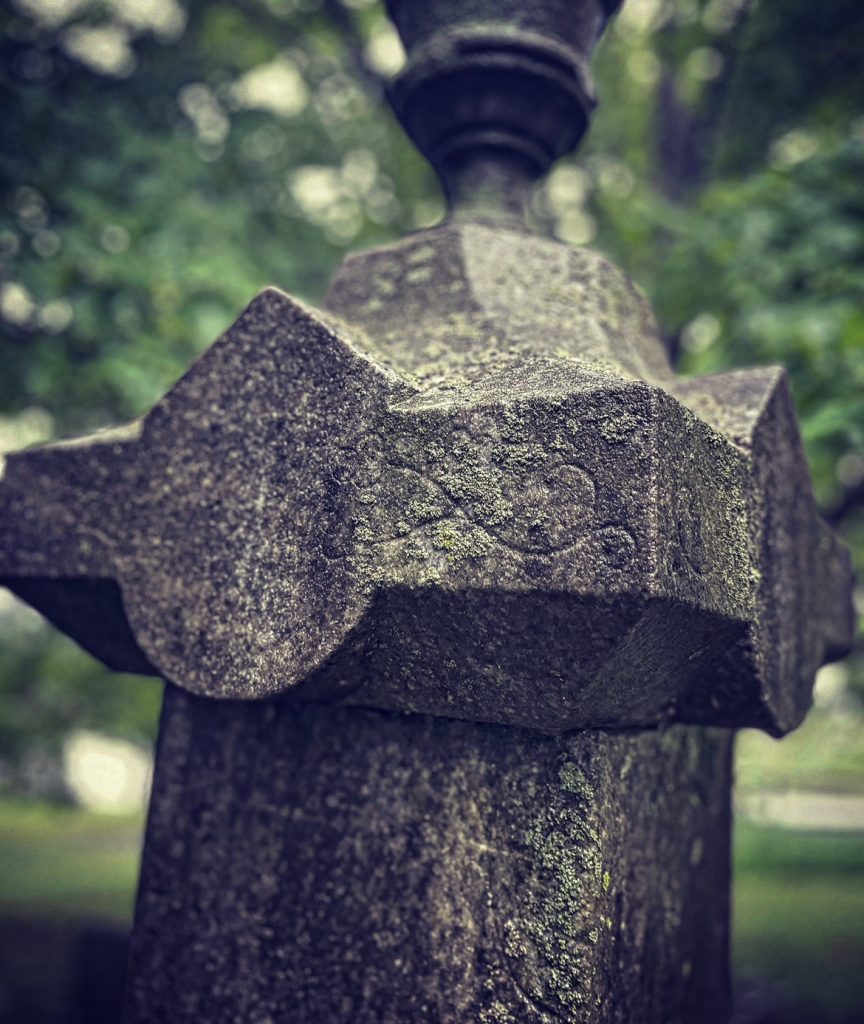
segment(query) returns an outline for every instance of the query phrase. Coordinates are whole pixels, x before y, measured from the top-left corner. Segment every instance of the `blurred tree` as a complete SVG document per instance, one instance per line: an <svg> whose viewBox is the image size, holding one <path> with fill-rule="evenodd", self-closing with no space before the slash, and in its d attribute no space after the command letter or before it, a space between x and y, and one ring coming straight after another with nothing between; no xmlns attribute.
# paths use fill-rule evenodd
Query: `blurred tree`
<svg viewBox="0 0 864 1024"><path fill-rule="evenodd" d="M353 13L338 4L204 2L92 3L85 0L21 0L3 15L0 144L0 185L4 200L0 239L7 278L3 294L5 375L0 383L0 403L10 411L37 404L51 412L58 431L78 431L142 413L264 284L278 283L304 295L318 295L346 245L378 242L414 223L429 180L371 93L372 73L355 73L384 19L378 8Z"/></svg>
<svg viewBox="0 0 864 1024"><path fill-rule="evenodd" d="M142 414L266 283L316 300L345 249L376 244L435 221L442 207L431 175L384 111L382 79L399 69L401 46L376 0L7 0L0 11L0 449L104 426ZM687 371L704 372L760 362L783 362L790 370L819 496L861 560L864 549L864 178L864 10L858 1L627 0L596 64L602 105L582 153L558 166L535 198L535 212L564 241L598 246L629 271L654 300L664 333ZM13 643L4 625L0 672L0 754L12 779L35 742L50 751L72 723L139 737L152 731L159 688L125 686L8 601L0 611L20 624ZM864 688L861 657L848 663Z"/></svg>

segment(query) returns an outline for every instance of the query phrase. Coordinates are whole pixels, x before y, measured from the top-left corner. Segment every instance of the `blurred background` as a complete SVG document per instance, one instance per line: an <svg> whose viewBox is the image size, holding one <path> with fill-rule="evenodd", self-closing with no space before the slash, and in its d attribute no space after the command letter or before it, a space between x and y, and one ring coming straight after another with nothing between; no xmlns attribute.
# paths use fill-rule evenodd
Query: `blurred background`
<svg viewBox="0 0 864 1024"><path fill-rule="evenodd" d="M346 250L382 243L437 221L443 208L433 176L407 144L382 102L384 84L402 65L401 46L376 0L4 0L0 6L0 452L118 423L143 413L267 283L316 302ZM602 105L580 154L560 164L533 199L536 218L561 240L602 250L648 291L670 347L686 374L781 361L789 369L819 502L864 569L864 8L847 0L627 0L594 62ZM114 676L0 589L0 1021L31 1024L115 1021L161 689L156 680ZM864 1020L864 661L860 651L820 673L813 712L801 730L781 742L744 732L738 741L734 953L739 1022L850 1024Z"/></svg>

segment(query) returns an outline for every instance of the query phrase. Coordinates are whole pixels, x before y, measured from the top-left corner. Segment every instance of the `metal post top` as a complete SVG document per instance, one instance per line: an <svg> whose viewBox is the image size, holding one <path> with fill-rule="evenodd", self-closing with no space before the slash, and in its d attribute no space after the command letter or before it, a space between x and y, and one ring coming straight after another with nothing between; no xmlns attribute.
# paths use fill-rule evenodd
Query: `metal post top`
<svg viewBox="0 0 864 1024"><path fill-rule="evenodd" d="M589 65L591 52L621 0L534 0L530 2L478 0L420 0L388 0L388 8L409 53L407 67L391 89L392 104L407 133L438 172L450 205L456 213L520 216L531 185L559 158L576 147L584 135L595 100Z"/></svg>

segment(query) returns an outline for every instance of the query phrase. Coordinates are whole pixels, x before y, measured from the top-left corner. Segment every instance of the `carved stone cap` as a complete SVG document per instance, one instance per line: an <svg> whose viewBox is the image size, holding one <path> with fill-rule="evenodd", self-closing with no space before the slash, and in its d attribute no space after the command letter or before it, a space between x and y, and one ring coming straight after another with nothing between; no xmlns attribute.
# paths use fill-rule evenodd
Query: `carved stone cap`
<svg viewBox="0 0 864 1024"><path fill-rule="evenodd" d="M266 290L146 417L121 431L11 455L0 478L0 580L112 667L156 672L196 694L246 700L283 694L558 731L590 727L640 728L675 721L788 732L807 712L815 669L849 649L853 626L849 553L818 517L784 374L775 367L679 381L668 364L646 303L625 276L596 254L457 217L455 222L348 261L331 288L325 312L309 309L276 290ZM587 57L615 3L409 2L389 4L409 47L409 67L396 93L409 128L441 172L457 210L502 209L581 133L591 103Z"/></svg>
<svg viewBox="0 0 864 1024"><path fill-rule="evenodd" d="M668 721L760 727L778 735L797 725L808 707L814 670L849 647L851 627L849 554L818 518L782 370L753 370L688 381L676 380L655 352L642 298L601 258L517 233L453 224L381 252L353 258L334 284L325 314L266 291L143 420L120 432L10 455L0 485L0 580L115 668L157 672L186 689L213 697L250 698L286 695L561 731L581 727L650 727ZM534 291L530 318L515 316L522 273ZM491 267L481 253L511 247L521 259Z"/></svg>

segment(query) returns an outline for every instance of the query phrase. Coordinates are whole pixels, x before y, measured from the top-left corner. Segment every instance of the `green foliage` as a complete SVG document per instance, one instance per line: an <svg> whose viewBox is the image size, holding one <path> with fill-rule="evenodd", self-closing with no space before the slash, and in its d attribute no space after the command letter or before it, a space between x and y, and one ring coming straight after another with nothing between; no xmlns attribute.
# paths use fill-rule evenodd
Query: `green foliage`
<svg viewBox="0 0 864 1024"><path fill-rule="evenodd" d="M49 759L59 756L62 737L74 728L87 728L109 733L145 745L152 737L161 697L162 684L160 680L109 673L97 662L62 635L43 627L36 614L25 609L3 616L4 642L0 650L0 688L4 707L0 719L0 753L15 764L26 763L28 756L35 752Z"/></svg>
<svg viewBox="0 0 864 1024"><path fill-rule="evenodd" d="M740 182L720 181L703 190L688 231L679 236L656 290L660 315L675 324L701 318L702 330L684 331L684 369L705 374L749 364L782 363L789 370L819 498L827 505L838 502L843 486L834 473L838 458L864 450L864 230L864 196L859 185L864 175L864 140L841 141L788 168L764 170Z"/></svg>
<svg viewBox="0 0 864 1024"><path fill-rule="evenodd" d="M17 289L7 301L0 406L15 411L36 403L51 411L62 434L104 425L143 413L227 325L262 286L273 282L303 296L319 296L347 244L372 245L410 227L417 203L428 190L426 174L415 174L419 161L380 114L378 98L345 73L348 49L325 14L298 14L295 5L199 3L187 5L185 32L167 40L143 33L128 39L130 71L126 76L101 74L68 52L77 24L54 25L7 12L3 17L0 143L0 244L7 278ZM96 4L83 5L82 16L110 26L122 25L122 9L103 23ZM263 66L271 69L271 86L251 83L245 75ZM405 185L396 199L394 175Z"/></svg>

